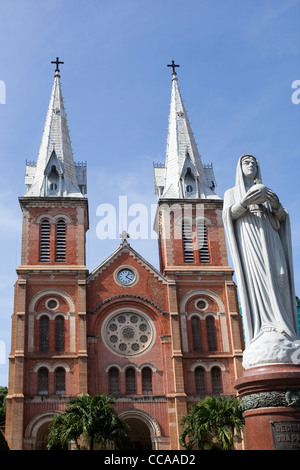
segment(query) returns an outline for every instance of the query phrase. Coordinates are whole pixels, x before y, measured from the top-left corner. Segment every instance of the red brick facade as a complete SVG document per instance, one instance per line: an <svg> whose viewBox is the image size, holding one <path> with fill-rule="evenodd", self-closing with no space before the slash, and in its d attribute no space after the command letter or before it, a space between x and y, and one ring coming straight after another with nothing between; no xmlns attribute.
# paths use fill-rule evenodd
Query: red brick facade
<svg viewBox="0 0 300 470"><path fill-rule="evenodd" d="M38 449L44 447L48 423L54 415L65 408L70 398L82 393L105 393L116 395L116 409L128 423L137 448L151 449L179 449L180 418L187 412L189 404L197 402L202 396L216 394L235 395L233 383L242 373L241 359L243 346L241 320L238 310L236 287L232 280L232 271L228 266L224 233L221 217L222 201L206 201L202 203L207 231L209 262L201 263L196 234L193 239L194 263L184 263L183 239L174 237L174 213L170 216L171 236L166 238L166 220L158 203L158 223L161 272L157 271L125 241L119 247L110 257L90 274L85 265L85 234L88 229L88 208L86 198L49 198L19 198L23 214L22 261L17 271L18 277L15 288L15 308L12 320L12 339L7 406L6 437L11 449ZM63 219L66 224L65 262L55 262L57 221ZM50 253L48 262L40 262L41 236L41 222L44 218L50 221ZM118 278L118 271L123 267L131 269L136 279L127 285L122 284ZM183 201L196 211L195 202Z"/></svg>

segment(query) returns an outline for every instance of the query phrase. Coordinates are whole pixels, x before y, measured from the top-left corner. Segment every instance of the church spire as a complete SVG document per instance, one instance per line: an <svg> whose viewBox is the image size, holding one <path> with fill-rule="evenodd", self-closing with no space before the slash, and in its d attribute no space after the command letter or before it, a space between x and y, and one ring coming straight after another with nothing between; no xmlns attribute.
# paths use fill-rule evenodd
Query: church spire
<svg viewBox="0 0 300 470"><path fill-rule="evenodd" d="M25 183L27 187L27 191L24 196L27 197L46 197L50 196L63 197L83 197L86 191L86 167L82 164L79 166L74 163L66 115L61 88L59 64L63 64L58 58L53 62L56 66L53 85L41 142L38 157L36 164L27 161L26 170Z"/></svg>
<svg viewBox="0 0 300 470"><path fill-rule="evenodd" d="M200 198L204 199L209 198L218 198L214 191L215 185L215 181L212 166L210 165L203 166L198 150L179 88L177 75L175 71L175 67L180 67L173 62L167 67L172 67L172 86L168 133L165 166L154 164L155 184L156 194L161 198L173 198L177 199L186 198Z"/></svg>

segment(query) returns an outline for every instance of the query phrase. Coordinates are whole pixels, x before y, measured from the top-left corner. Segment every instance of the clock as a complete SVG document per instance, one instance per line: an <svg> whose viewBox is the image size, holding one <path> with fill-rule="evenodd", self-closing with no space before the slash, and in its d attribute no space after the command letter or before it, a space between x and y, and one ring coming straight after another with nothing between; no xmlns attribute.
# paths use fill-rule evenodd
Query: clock
<svg viewBox="0 0 300 470"><path fill-rule="evenodd" d="M135 278L135 274L134 274L133 270L132 270L128 268L123 268L118 272L117 277L120 283L125 284L123 285L128 285L134 282Z"/></svg>

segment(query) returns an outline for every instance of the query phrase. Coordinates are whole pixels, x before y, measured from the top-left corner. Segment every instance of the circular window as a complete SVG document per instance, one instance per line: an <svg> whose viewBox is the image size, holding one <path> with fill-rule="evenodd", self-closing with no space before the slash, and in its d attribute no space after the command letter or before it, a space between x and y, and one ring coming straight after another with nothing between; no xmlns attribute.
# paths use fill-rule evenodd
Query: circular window
<svg viewBox="0 0 300 470"><path fill-rule="evenodd" d="M57 308L59 304L57 300L55 299L49 299L46 303L46 307L51 310L53 310Z"/></svg>
<svg viewBox="0 0 300 470"><path fill-rule="evenodd" d="M123 355L130 356L142 353L152 345L154 340L154 327L151 321L139 313L134 312L123 312L110 316L103 325L102 330L102 336L108 348L117 353Z"/></svg>
<svg viewBox="0 0 300 470"><path fill-rule="evenodd" d="M206 309L208 305L206 301L202 299L196 301L196 308L200 310L204 310Z"/></svg>

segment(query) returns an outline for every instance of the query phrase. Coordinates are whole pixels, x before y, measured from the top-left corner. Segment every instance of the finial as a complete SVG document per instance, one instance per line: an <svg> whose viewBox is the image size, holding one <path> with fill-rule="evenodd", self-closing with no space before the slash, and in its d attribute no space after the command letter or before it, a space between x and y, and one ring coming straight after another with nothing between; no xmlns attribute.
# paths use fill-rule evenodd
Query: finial
<svg viewBox="0 0 300 470"><path fill-rule="evenodd" d="M130 238L129 234L125 231L127 230L123 230L121 234L120 233L120 238L122 238L124 244L126 242L127 244L127 239Z"/></svg>
<svg viewBox="0 0 300 470"><path fill-rule="evenodd" d="M59 64L64 64L64 62L60 61L59 62L59 58L57 56L56 61L51 61L52 64L56 64L55 75L55 76L59 74L60 70L59 68Z"/></svg>
<svg viewBox="0 0 300 470"><path fill-rule="evenodd" d="M172 75L175 77L177 75L175 71L175 67L180 67L180 65L176 65L174 62L174 60L172 60L172 64L169 64L166 66L170 67L174 68L173 69Z"/></svg>

